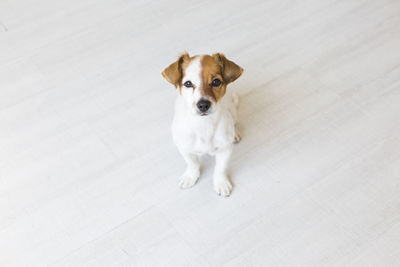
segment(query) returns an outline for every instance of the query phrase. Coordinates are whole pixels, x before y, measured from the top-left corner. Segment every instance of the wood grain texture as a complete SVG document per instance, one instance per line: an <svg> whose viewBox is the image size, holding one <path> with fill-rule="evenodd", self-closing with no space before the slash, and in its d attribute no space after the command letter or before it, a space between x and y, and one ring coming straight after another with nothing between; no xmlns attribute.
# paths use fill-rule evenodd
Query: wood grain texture
<svg viewBox="0 0 400 267"><path fill-rule="evenodd" d="M400 2L395 0L215 1L38 0L0 1L0 266L308 266L400 266ZM240 95L239 122L243 139L235 148L230 171L235 187L231 198L219 198L212 189L213 158L202 158L202 177L193 189L182 191L176 185L185 165L173 143L170 131L175 91L159 73L185 49L192 54L222 52L245 69L244 75L229 87Z"/></svg>

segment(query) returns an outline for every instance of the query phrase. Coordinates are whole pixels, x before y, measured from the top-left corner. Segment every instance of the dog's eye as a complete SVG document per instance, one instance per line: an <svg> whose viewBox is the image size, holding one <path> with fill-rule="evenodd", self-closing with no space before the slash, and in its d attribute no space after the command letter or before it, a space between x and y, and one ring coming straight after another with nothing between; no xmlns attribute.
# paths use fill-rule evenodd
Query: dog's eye
<svg viewBox="0 0 400 267"><path fill-rule="evenodd" d="M217 79L214 79L212 82L212 86L215 87L217 87L221 85L221 80Z"/></svg>
<svg viewBox="0 0 400 267"><path fill-rule="evenodd" d="M193 87L193 85L191 81L186 81L184 84L185 87L189 88Z"/></svg>

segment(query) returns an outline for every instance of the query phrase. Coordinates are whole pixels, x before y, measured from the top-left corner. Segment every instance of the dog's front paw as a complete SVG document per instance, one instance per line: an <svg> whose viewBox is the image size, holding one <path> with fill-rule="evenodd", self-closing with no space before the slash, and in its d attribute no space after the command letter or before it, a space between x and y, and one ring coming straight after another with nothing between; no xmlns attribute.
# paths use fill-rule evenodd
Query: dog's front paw
<svg viewBox="0 0 400 267"><path fill-rule="evenodd" d="M188 175L186 173L180 177L179 182L179 187L182 189L190 188L191 187L197 182L198 178L198 176Z"/></svg>
<svg viewBox="0 0 400 267"><path fill-rule="evenodd" d="M220 177L218 178L214 178L214 189L218 195L225 196L223 197L227 197L229 196L231 192L233 187L231 183L227 177Z"/></svg>

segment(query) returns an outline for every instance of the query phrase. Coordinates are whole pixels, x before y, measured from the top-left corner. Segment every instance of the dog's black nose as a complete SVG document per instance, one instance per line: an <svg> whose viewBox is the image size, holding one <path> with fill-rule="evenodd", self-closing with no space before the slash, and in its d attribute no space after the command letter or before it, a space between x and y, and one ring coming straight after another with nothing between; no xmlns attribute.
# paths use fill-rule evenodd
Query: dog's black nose
<svg viewBox="0 0 400 267"><path fill-rule="evenodd" d="M211 106L211 102L207 100L203 99L201 100L197 103L197 105L198 109L202 112L206 112L210 107Z"/></svg>

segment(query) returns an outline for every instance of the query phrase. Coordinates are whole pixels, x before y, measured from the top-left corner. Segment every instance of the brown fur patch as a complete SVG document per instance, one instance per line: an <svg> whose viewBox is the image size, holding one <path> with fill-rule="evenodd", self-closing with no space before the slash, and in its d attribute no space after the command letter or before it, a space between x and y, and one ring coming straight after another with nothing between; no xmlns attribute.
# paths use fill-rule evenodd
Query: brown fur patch
<svg viewBox="0 0 400 267"><path fill-rule="evenodd" d="M233 62L227 59L223 54L217 53L212 56L204 55L201 60L202 70L202 77L203 81L202 88L202 94L208 96L218 102L222 98L226 92L227 85L237 79L242 73L243 69ZM217 87L212 87L212 81L217 78L221 80L221 85Z"/></svg>
<svg viewBox="0 0 400 267"><path fill-rule="evenodd" d="M226 83L230 83L234 81L241 76L242 72L243 72L243 68L242 68L232 61L228 60L224 55L220 53L217 53L213 55L213 56L218 63L221 67L222 71L222 74Z"/></svg>
<svg viewBox="0 0 400 267"><path fill-rule="evenodd" d="M222 98L226 91L226 84L223 79L221 66L218 63L214 57L208 55L204 55L201 59L202 73L202 85L200 89L202 95L207 96L213 100L217 102ZM217 87L212 87L212 81L217 78L220 79L222 83Z"/></svg>
<svg viewBox="0 0 400 267"><path fill-rule="evenodd" d="M193 59L195 59L197 56L190 57L188 53L186 52L179 57L177 61L171 64L162 72L162 76L169 82L172 84L181 91L182 83L182 79L185 73L185 71L187 67Z"/></svg>

